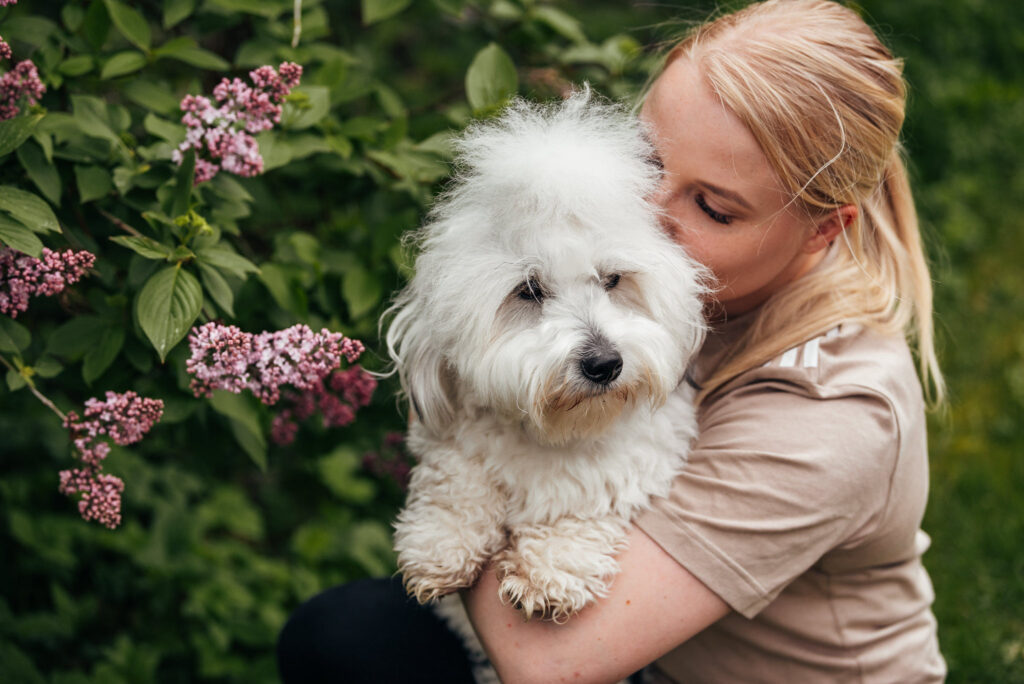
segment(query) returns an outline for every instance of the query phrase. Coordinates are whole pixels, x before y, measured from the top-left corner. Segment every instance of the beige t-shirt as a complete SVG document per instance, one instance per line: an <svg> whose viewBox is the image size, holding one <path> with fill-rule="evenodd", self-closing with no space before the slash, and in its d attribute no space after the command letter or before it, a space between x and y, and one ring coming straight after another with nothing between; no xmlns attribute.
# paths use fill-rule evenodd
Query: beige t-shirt
<svg viewBox="0 0 1024 684"><path fill-rule="evenodd" d="M886 337L858 325L845 324L737 377L700 408L698 441L667 499L658 499L635 523L679 562L733 608L733 612L657 661L652 681L695 683L942 682L947 668L938 648L935 619L930 608L935 595L920 558L931 542L920 526L928 492L928 469L923 399L910 352L903 339ZM707 340L696 365L695 378L699 384L749 322L749 315L726 323Z"/></svg>

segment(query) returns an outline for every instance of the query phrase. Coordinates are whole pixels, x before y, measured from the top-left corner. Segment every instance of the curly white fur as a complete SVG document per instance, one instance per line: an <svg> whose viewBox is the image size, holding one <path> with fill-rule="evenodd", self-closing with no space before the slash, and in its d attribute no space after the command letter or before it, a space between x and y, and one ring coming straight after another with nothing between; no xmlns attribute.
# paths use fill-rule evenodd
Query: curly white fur
<svg viewBox="0 0 1024 684"><path fill-rule="evenodd" d="M416 416L410 428L409 445L420 461L413 472L407 503L396 522L395 545L406 588L423 603L472 585L486 563L493 560L501 581L500 598L516 605L527 619L535 613L561 622L607 592L630 519L654 496L666 494L696 430L690 401L676 389L705 331L701 308L706 273L659 230L659 210L649 201L661 178L640 124L614 105L599 103L586 90L550 107L518 101L495 120L473 125L458 141L457 176L437 204L418 237L422 249L411 282L397 297L386 342Z"/></svg>

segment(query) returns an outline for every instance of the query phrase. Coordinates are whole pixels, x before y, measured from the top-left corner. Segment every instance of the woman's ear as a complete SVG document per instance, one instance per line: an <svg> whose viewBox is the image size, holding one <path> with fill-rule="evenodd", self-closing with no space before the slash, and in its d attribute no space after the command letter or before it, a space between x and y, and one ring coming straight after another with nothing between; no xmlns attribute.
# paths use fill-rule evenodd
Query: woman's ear
<svg viewBox="0 0 1024 684"><path fill-rule="evenodd" d="M803 249L804 253L812 254L827 248L840 234L844 230L856 220L859 214L857 206L850 204L846 204L831 211L815 225L815 231L807 240Z"/></svg>

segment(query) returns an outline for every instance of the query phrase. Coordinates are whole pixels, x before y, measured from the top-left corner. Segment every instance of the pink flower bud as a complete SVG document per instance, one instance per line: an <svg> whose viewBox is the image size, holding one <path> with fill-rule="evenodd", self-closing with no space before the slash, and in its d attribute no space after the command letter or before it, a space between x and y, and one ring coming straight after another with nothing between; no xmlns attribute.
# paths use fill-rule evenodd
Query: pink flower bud
<svg viewBox="0 0 1024 684"><path fill-rule="evenodd" d="M19 312L27 311L30 296L51 296L60 292L68 285L77 282L95 262L95 256L87 251L68 250L56 252L44 247L41 260L6 247L0 247L0 312L16 318Z"/></svg>
<svg viewBox="0 0 1024 684"><path fill-rule="evenodd" d="M131 391L120 394L107 390L104 401L94 398L87 399L82 419L73 411L67 414L64 426L69 430L83 468L60 471L59 492L69 496L80 494L79 511L84 520L95 520L112 529L121 523L121 494L125 484L118 477L102 474L102 463L110 451L110 444L96 439L106 436L120 446L138 442L162 416L164 403L160 400L144 398Z"/></svg>
<svg viewBox="0 0 1024 684"><path fill-rule="evenodd" d="M253 87L238 78L222 80L212 91L217 107L205 96L188 95L181 101L182 121L188 128L186 139L172 155L172 160L180 165L187 150L196 150L195 184L209 180L222 170L245 177L255 176L263 172L264 162L253 134L272 129L281 119L283 101L294 87L298 85L303 67L284 61L277 72L271 66L263 66L250 72Z"/></svg>
<svg viewBox="0 0 1024 684"><path fill-rule="evenodd" d="M36 67L31 60L22 60L13 69L0 76L0 121L11 119L20 112L19 104L23 99L27 106L35 105L45 92L45 87L41 81ZM7 43L3 43L2 51L8 59L10 55L10 48Z"/></svg>

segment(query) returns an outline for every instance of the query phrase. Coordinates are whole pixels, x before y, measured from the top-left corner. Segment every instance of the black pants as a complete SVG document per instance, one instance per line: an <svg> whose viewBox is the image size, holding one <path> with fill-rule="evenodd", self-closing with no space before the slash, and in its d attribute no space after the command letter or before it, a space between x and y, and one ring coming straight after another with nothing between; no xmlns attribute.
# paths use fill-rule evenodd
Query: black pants
<svg viewBox="0 0 1024 684"><path fill-rule="evenodd" d="M284 684L323 683L356 684L473 684L468 657L459 640L430 609L424 608L408 598L398 578L362 580L330 589L308 600L292 614L278 638L277 649L278 668Z"/></svg>

